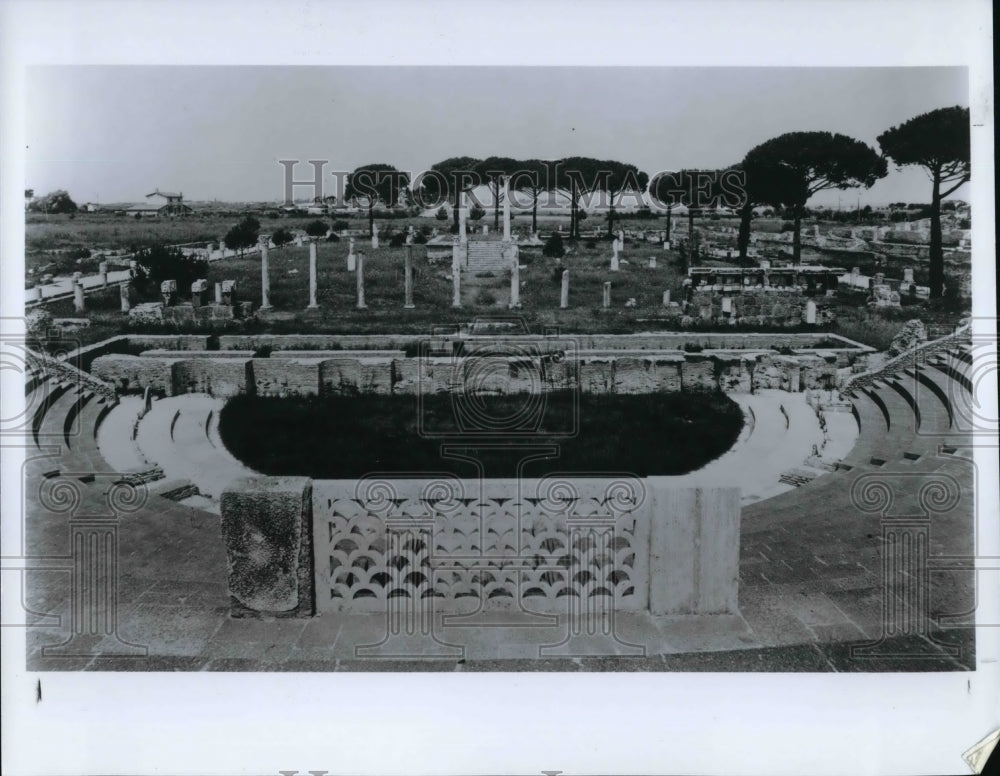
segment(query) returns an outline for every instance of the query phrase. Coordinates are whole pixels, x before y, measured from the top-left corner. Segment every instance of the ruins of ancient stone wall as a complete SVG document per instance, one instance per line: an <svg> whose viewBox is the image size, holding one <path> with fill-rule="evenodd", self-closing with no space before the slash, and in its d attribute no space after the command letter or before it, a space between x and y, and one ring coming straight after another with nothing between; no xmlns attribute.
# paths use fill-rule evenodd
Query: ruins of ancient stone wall
<svg viewBox="0 0 1000 776"><path fill-rule="evenodd" d="M260 396L294 396L317 395L320 390L320 360L311 360L286 358L278 359L263 358L251 360L253 378L256 394Z"/></svg>
<svg viewBox="0 0 1000 776"><path fill-rule="evenodd" d="M178 359L162 358L147 358L123 354L108 354L94 359L91 365L91 374L113 385L122 393L141 393L147 386L154 393L170 396L174 394L172 372L172 363Z"/></svg>
<svg viewBox="0 0 1000 776"><path fill-rule="evenodd" d="M172 361L172 390L175 395L190 392L198 392L220 397L227 397L247 393L248 389L252 360L247 358L187 358Z"/></svg>
<svg viewBox="0 0 1000 776"><path fill-rule="evenodd" d="M828 387L836 380L837 358L806 355L778 356L771 353L665 354L613 354L562 361L547 360L540 366L537 360L509 358L431 359L353 357L347 354L330 358L249 358L249 351L226 353L187 351L185 357L172 358L161 351L147 357L111 354L95 359L93 374L120 386L124 377L129 391L148 384L155 390L175 394L199 390L222 397L248 391L264 396L368 394L432 394L457 391L473 393L520 393L573 389L588 393L629 394L722 388L726 391L741 392L769 388L797 391L815 387ZM164 364L178 363L170 377Z"/></svg>

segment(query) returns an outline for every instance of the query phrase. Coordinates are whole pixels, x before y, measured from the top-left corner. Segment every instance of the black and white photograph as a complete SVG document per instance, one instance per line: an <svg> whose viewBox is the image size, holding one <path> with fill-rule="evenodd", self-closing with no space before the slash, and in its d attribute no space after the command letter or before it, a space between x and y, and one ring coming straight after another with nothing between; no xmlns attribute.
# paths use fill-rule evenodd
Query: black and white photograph
<svg viewBox="0 0 1000 776"><path fill-rule="evenodd" d="M316 727L284 768L219 759L218 772L383 772L366 759L317 760L308 748L326 707L360 725L368 694L414 694L428 713L460 687L471 715L490 717L490 687L560 688L559 707L602 714L596 695L675 686L700 706L692 718L779 686L868 693L884 684L921 695L937 681L982 724L960 738L971 748L999 725L998 690L997 410L992 75L988 60L811 61L749 50L743 65L711 49L687 58L593 58L554 30L546 39L564 55L538 62L511 31L491 36L492 15L529 9L465 8L467 26L427 15L408 43L434 46L433 29L477 38L489 56L410 62L386 48L343 37L376 35L377 19L356 11L309 34L352 47L357 57L280 58L296 45L268 29L279 5L251 4L231 61L208 61L179 42L177 60L36 52L4 65L5 102L21 111L3 148L3 671L19 678L17 708L50 714L64 686L113 687L114 714L128 718L128 682L155 682L156 691L226 686L253 723L295 739L294 724L266 722L292 692ZM642 768L635 759L534 760L524 767L486 756L464 772L736 772L740 763L659 756ZM383 769L455 772L444 745L419 740L424 721L404 735L427 751ZM649 698L612 703L655 731L657 713ZM859 744L871 772L916 773ZM784 767L811 774L836 748L819 757L784 755ZM673 16L629 3L628 28ZM936 761L975 773L984 749ZM957 2L956 18L989 20L989 5ZM180 701L158 707L168 726L188 723ZM589 35L613 45L617 34L592 20ZM532 713L526 698L493 721ZM19 753L13 773L35 772L31 757ZM663 715L685 715L668 691ZM367 746L390 734L373 727Z"/></svg>

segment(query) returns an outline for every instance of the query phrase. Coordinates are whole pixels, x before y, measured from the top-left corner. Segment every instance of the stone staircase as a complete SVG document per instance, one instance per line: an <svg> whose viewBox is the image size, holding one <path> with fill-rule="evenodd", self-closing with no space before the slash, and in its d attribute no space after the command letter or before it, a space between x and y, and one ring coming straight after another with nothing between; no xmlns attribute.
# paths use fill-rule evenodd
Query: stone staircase
<svg viewBox="0 0 1000 776"><path fill-rule="evenodd" d="M471 272L502 272L510 269L509 261L504 259L504 243L497 241L487 241L469 241L468 246L468 261L466 269Z"/></svg>

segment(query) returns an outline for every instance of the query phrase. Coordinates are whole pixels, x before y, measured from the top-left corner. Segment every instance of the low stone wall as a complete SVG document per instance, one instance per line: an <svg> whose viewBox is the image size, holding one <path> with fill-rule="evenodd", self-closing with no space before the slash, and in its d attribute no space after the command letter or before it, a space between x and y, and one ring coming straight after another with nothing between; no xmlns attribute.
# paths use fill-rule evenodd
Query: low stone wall
<svg viewBox="0 0 1000 776"><path fill-rule="evenodd" d="M246 358L185 358L172 361L172 394L199 392L221 397L230 397L248 392L248 385L252 391L253 360Z"/></svg>
<svg viewBox="0 0 1000 776"><path fill-rule="evenodd" d="M614 610L684 615L737 614L740 529L740 493L736 488L670 488L662 477L643 479L624 474L601 478L568 478L528 480L463 480L446 475L407 480L370 477L359 480L313 481L303 478L261 478L235 481L221 496L222 523L229 561L229 583L234 614L308 613L314 600L316 613L399 613L421 621L435 614L509 609L599 619Z"/></svg>
<svg viewBox="0 0 1000 776"><path fill-rule="evenodd" d="M119 393L142 393L147 386L152 393L169 396L175 394L172 364L182 358L150 358L121 354L109 354L94 359L91 365L91 374L115 386Z"/></svg>
<svg viewBox="0 0 1000 776"><path fill-rule="evenodd" d="M839 362L837 356L798 355L780 356L770 352L724 352L708 354L614 354L567 360L485 357L462 359L435 358L428 359L337 356L330 358L248 358L245 351L226 353L188 351L183 355L159 351L143 356L111 354L94 359L91 373L125 391L139 391L148 385L154 392L172 395L195 391L225 396L248 392L263 396L366 394L409 395L462 391L469 393L517 393L577 389L583 392L623 394L721 389L731 393L773 388L793 391L834 386Z"/></svg>
<svg viewBox="0 0 1000 776"><path fill-rule="evenodd" d="M695 290L692 294L687 312L692 318L720 322L727 319L723 309L723 298L730 299L730 313L728 319L747 324L785 326L794 326L806 323L806 305L810 299L816 304L816 322L819 326L833 320L828 301L824 296L809 297L799 291L743 291L729 293L713 290ZM769 347L783 347L783 344L773 344Z"/></svg>

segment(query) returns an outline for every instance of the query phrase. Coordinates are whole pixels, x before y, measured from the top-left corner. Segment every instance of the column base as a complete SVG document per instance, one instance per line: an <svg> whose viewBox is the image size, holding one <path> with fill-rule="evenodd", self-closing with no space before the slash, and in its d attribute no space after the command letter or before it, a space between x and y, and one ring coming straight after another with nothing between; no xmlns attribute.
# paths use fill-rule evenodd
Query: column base
<svg viewBox="0 0 1000 776"><path fill-rule="evenodd" d="M359 304L361 305L356 305L356 309L367 309L367 305L365 304Z"/></svg>
<svg viewBox="0 0 1000 776"><path fill-rule="evenodd" d="M309 304L306 309L308 310L315 309L319 309L319 305L314 303L315 304Z"/></svg>
<svg viewBox="0 0 1000 776"><path fill-rule="evenodd" d="M404 307L404 309L415 309L415 305L413 304L405 304Z"/></svg>
<svg viewBox="0 0 1000 776"><path fill-rule="evenodd" d="M269 304L265 304L258 307L258 311L261 311L273 309L272 305Z"/></svg>

